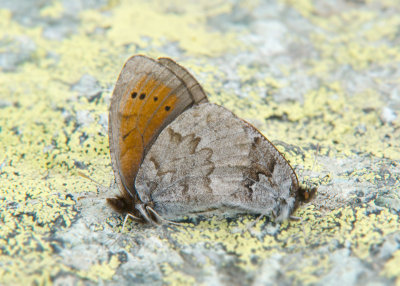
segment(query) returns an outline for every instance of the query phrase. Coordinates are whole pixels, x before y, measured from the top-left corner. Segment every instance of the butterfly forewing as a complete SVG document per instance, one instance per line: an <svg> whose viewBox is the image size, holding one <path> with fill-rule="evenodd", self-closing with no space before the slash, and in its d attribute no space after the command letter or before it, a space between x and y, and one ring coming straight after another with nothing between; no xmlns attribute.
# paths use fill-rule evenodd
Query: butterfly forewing
<svg viewBox="0 0 400 286"><path fill-rule="evenodd" d="M208 100L203 91L195 88L196 98L187 87L185 82L178 77L168 66L144 56L134 56L127 61L122 70L116 84L111 101L109 120L109 138L112 162L117 184L122 192L127 192L134 198L134 181L141 163L149 147L161 131L182 112L196 103ZM180 66L169 59L168 64L177 71Z"/></svg>
<svg viewBox="0 0 400 286"><path fill-rule="evenodd" d="M204 96L205 93L203 89L196 79L183 67L177 64L176 62L169 58L159 58L158 61L162 64L167 67L173 72L174 72L176 76L182 80L191 94L193 98L196 103L201 103L208 102L208 98Z"/></svg>

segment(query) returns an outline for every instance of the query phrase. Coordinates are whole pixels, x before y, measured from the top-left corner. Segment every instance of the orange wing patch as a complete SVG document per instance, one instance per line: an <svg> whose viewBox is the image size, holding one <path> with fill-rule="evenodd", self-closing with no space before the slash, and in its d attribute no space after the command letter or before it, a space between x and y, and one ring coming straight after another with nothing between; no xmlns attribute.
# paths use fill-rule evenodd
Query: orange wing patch
<svg viewBox="0 0 400 286"><path fill-rule="evenodd" d="M120 167L120 172L122 175L123 181L126 186L124 186L130 190L134 190L134 181L142 160L142 155L144 148L142 141L142 136L136 128L126 138L120 137L120 141L119 143L121 148Z"/></svg>
<svg viewBox="0 0 400 286"><path fill-rule="evenodd" d="M138 128L141 132L143 134L148 132L153 133L153 131L158 130L162 126L163 120L159 122L159 125L154 125L152 129L149 125L149 121L153 121L156 115L158 118L161 114L164 120L168 115L169 112L165 113L166 104L171 103L176 101L176 96L170 93L172 89L164 84L153 79L150 79L146 85L145 89L140 94L145 94L146 98L144 99L144 103L140 112L140 119L138 122ZM173 108L171 104L167 109L169 110Z"/></svg>
<svg viewBox="0 0 400 286"><path fill-rule="evenodd" d="M119 145L121 149L120 158L120 171L124 179L126 185L130 190L134 190L134 180L144 155L144 149L151 141L158 132L174 108L178 99L176 94L171 93L172 89L163 83L145 75L136 84L133 88L129 89L121 102L119 112L121 117Z"/></svg>

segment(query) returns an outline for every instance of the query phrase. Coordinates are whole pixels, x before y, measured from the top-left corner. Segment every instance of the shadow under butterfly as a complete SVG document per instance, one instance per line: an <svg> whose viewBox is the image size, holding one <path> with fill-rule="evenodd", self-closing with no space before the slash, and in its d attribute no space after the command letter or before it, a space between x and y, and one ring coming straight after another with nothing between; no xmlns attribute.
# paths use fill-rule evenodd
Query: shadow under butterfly
<svg viewBox="0 0 400 286"><path fill-rule="evenodd" d="M288 219L303 199L309 196L308 191L300 187L296 173L280 152L253 126L223 107L209 102L201 86L187 70L169 58L160 58L156 60L140 55L136 55L127 60L119 76L112 96L109 117L109 138L112 166L120 193L117 197L107 199L108 204L119 213L153 224L177 220L196 215L219 215L232 216L239 214L256 214L270 216L276 221Z"/></svg>

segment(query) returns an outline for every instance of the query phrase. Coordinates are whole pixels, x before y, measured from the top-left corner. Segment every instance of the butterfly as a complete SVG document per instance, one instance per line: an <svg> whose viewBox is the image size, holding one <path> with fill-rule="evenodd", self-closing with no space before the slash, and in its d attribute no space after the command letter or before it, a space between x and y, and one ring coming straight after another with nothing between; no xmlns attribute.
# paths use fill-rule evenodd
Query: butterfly
<svg viewBox="0 0 400 286"><path fill-rule="evenodd" d="M184 68L171 59L167 58L152 59L142 55L135 55L127 60L116 83L111 100L109 116L109 140L112 165L120 194L107 200L108 204L116 211L152 224L170 220L175 221L189 216L202 215L218 215L231 216L244 213L271 216L277 221L288 219L298 205L304 190L300 187L296 173L277 148L254 127L225 108L209 102L204 90L194 77Z"/></svg>

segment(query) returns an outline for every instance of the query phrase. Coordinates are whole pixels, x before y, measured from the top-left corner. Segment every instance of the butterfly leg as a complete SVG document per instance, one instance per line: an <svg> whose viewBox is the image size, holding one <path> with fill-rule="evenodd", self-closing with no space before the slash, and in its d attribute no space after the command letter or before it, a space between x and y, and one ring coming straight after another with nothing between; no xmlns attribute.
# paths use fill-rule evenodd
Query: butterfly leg
<svg viewBox="0 0 400 286"><path fill-rule="evenodd" d="M288 217L290 218L288 219L295 221L302 221L302 218L301 217L293 216L292 215Z"/></svg>
<svg viewBox="0 0 400 286"><path fill-rule="evenodd" d="M250 234L250 231L261 219L262 218L266 215L262 214L261 215L257 217L257 219L248 224L247 225L245 229L243 230L241 234L244 234L247 230Z"/></svg>
<svg viewBox="0 0 400 286"><path fill-rule="evenodd" d="M157 225L157 222L152 219L149 215L148 210L148 206L145 206L145 204L136 204L135 207L140 213L145 221L150 224L153 225Z"/></svg>
<svg viewBox="0 0 400 286"><path fill-rule="evenodd" d="M115 240L111 245L112 246L119 241L123 234L128 217L129 218L138 220L142 220L140 218L133 215L129 213L128 212L125 216L121 232L120 232Z"/></svg>
<svg viewBox="0 0 400 286"><path fill-rule="evenodd" d="M182 224L171 221L165 219L160 215L153 209L149 206L146 206L146 209L154 215L158 221L167 223L177 225L182 225Z"/></svg>
<svg viewBox="0 0 400 286"><path fill-rule="evenodd" d="M273 210L272 209L271 216L272 220L275 221L277 217L277 215L275 211Z"/></svg>
<svg viewBox="0 0 400 286"><path fill-rule="evenodd" d="M140 218L133 215L129 213L128 212L125 216L122 229L121 232L122 233L124 232L125 226L128 218L130 217L131 219L140 220L141 220Z"/></svg>

